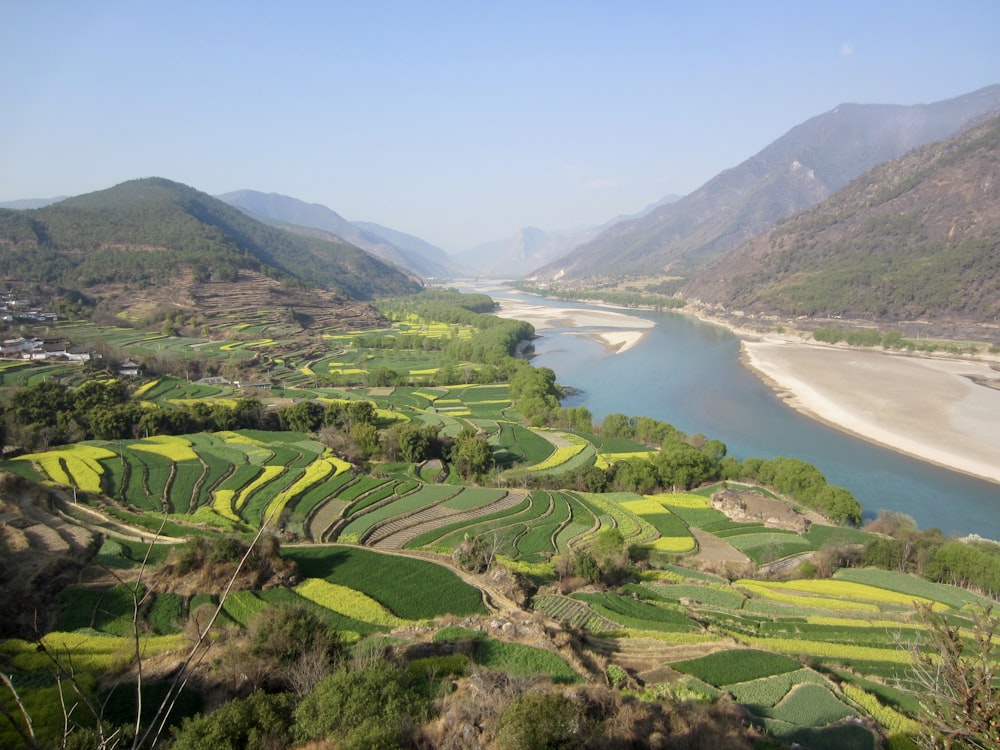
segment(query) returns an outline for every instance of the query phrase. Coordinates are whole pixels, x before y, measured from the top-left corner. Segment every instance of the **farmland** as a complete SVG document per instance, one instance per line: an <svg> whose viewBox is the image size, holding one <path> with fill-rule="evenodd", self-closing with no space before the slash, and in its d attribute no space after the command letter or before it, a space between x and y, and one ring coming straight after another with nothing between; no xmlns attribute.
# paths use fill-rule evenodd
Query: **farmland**
<svg viewBox="0 0 1000 750"><path fill-rule="evenodd" d="M388 648L421 650L423 641L450 642L462 662L520 677L544 675L553 683L612 682L646 697L682 693L707 702L726 694L747 709L758 732L809 747L907 747L919 715L909 647L921 638L920 607L931 608L967 638L974 631L974 611L990 600L963 589L896 572L856 566L817 571L832 548L858 552L874 535L815 519L796 527L728 516L711 498L732 486L720 481L693 482L688 491L632 491L611 485L595 490L589 479L614 476L615 468L663 464L662 449L625 437L601 437L579 426L528 427L511 384L485 382L486 365L449 355L474 339L472 326L394 312L385 328L354 334L328 330L308 346L282 326L258 320L232 321L202 339L177 337L114 326L88 328L81 336L139 352L266 362L270 388L256 396L271 428L238 428L78 442L28 452L2 462L0 469L46 489L60 517L103 534L96 559L119 577L91 586L66 586L52 603L44 648L52 654L72 653L75 666L96 682L104 674L126 675L137 659L128 637L141 630L144 659L182 653L197 612L217 608L225 641L251 636L260 617L278 606L296 606L320 618L356 657ZM200 539L222 563L225 539L247 544L261 531L276 544L295 575L223 594L179 577L170 590L159 590L141 562L172 572L184 545ZM207 414L248 402L232 378L200 383L160 373L134 385L133 396L147 412ZM6 665L27 685L44 682L52 661L32 641L8 639L0 647ZM465 480L456 472L451 447L474 438L490 452L489 470ZM80 370L17 367L0 367L2 386L29 384L39 374L76 386ZM286 408L343 418L303 429L288 429ZM353 444L350 407L370 413L368 453ZM26 522L17 543L58 546L57 536ZM726 564L702 554L706 538L739 554L744 562ZM410 460L406 451L430 435L444 447L437 456ZM482 571L461 562L470 548L481 554ZM774 500L775 494L749 483L739 491ZM781 495L797 519L809 510Z"/></svg>

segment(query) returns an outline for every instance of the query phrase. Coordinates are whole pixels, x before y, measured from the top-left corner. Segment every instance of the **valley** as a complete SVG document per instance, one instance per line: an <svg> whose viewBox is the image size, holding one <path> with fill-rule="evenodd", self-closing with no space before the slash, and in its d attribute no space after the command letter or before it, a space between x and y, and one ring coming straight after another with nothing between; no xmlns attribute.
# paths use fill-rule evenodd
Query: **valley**
<svg viewBox="0 0 1000 750"><path fill-rule="evenodd" d="M908 667L927 604L966 634L975 632L975 610L991 600L977 593L883 567L884 548L904 543L899 530L864 530L829 519L858 519L857 502L806 464L786 459L735 459L720 442L644 417L594 416L581 407L559 406L552 372L509 357L532 327L502 329L482 296L432 292L379 304L385 325L352 333L319 320L308 332L267 310L225 321L220 309L203 338L121 325L59 322L62 334L144 360L149 370L123 388L88 383L105 376L76 364L4 363L2 385L18 394L9 404L8 438L60 441L60 426L73 422L93 434L48 447L42 443L3 462L4 584L20 583L41 597L11 620L0 652L41 733L56 741L62 725L53 693L55 676L75 664L74 701L113 689L133 694L140 665L152 695L172 690L174 669L186 676L178 711L190 713L209 701L240 705L239 693L252 686L266 696L291 679L285 667L254 650L255 636L270 610L303 612L336 634L347 654L382 654L367 667L327 667L304 690L382 668L381 685L402 678L415 701L448 683L454 692L432 710L451 717L451 732L488 675L507 675L517 695L558 696L562 684L603 704L592 742L626 743L633 732L658 731L678 745L691 737L668 711L712 711L714 731L731 732L731 746L875 747L886 739L902 748L919 729L918 691ZM904 567L951 580L978 568L975 588L994 593L992 549L930 536L923 546L937 563L903 561ZM518 702L491 692L475 724L482 744L496 743ZM408 729L392 724L397 740L435 742L432 725ZM109 732L118 713L79 719L79 732ZM65 410L47 432L18 420L43 419L47 407ZM637 326L617 313L599 311L586 323ZM638 697L648 706L641 722L616 719ZM721 497L760 514L728 515ZM768 502L779 502L790 512L779 522ZM648 345L648 339L631 351L600 356L618 361ZM185 654L216 654L184 668ZM338 730L361 740L364 725ZM256 390L237 387L234 367ZM591 710L571 701L562 711ZM184 368L208 379L183 378Z"/></svg>

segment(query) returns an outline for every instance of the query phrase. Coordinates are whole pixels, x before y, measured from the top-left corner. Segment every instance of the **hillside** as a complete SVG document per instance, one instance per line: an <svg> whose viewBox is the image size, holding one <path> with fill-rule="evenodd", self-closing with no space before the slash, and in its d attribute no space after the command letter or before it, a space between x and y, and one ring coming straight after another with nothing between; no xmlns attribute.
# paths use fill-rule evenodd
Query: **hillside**
<svg viewBox="0 0 1000 750"><path fill-rule="evenodd" d="M824 200L866 170L915 148L950 136L969 123L1000 108L1000 86L992 86L957 98L928 105L903 106L844 104L799 125L742 164L721 173L688 196L637 219L620 222L566 256L535 271L531 276L539 280L629 273L654 274L669 268L692 268L735 247L771 227L777 221Z"/></svg>
<svg viewBox="0 0 1000 750"><path fill-rule="evenodd" d="M180 270L189 270L196 282L235 281L244 273L260 274L295 284L323 288L349 298L361 300L419 290L419 282L350 244L304 237L270 227L212 197L184 185L157 177L126 182L109 189L79 196L37 209L0 211L0 272L8 279L82 291L99 297L129 290L172 285Z"/></svg>
<svg viewBox="0 0 1000 750"><path fill-rule="evenodd" d="M449 258L445 252L427 243L416 249L411 243L397 244L383 234L347 220L329 208L320 204L312 204L284 195L247 190L241 190L217 196L221 200L260 220L290 231L309 234L302 229L319 230L365 250L387 262L425 277L440 277L449 275ZM314 236L324 236L310 233Z"/></svg>
<svg viewBox="0 0 1000 750"><path fill-rule="evenodd" d="M772 314L854 318L887 322L931 318L976 323L995 322L1000 314L1000 120L999 116L955 138L919 149L870 171L825 202L786 221L701 271L683 288L684 295L730 309Z"/></svg>

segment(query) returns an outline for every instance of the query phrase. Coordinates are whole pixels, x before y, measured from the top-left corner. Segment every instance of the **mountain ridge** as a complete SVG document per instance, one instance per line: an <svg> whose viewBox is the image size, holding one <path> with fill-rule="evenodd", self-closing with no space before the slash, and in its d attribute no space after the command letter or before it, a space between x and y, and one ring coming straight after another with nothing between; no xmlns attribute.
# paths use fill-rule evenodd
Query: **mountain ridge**
<svg viewBox="0 0 1000 750"><path fill-rule="evenodd" d="M738 309L747 314L861 319L882 323L921 319L946 319L973 324L988 324L1000 320L1000 116L996 116L951 138L910 151L906 155L873 168L824 201L785 220L699 271L682 288L682 294L724 310Z"/></svg>
<svg viewBox="0 0 1000 750"><path fill-rule="evenodd" d="M401 268L425 277L449 276L448 257L444 251L429 244L418 250L414 245L400 246L378 233L347 220L335 211L322 204L306 202L290 196L245 189L215 196L220 200L266 223L271 223L290 231L296 231L300 228L321 230L342 240L365 250L380 258Z"/></svg>
<svg viewBox="0 0 1000 750"><path fill-rule="evenodd" d="M351 244L302 237L266 225L194 188L162 178L141 178L36 209L0 210L0 269L7 278L68 289L125 294L154 286L167 287L186 271L195 283L234 282L243 274L263 275L302 287L317 287L334 292L343 299L365 300L373 297L414 292L422 287L418 281Z"/></svg>
<svg viewBox="0 0 1000 750"><path fill-rule="evenodd" d="M530 276L537 280L609 275L606 269L613 266L616 274L652 274L695 266L731 249L772 226L774 222L825 199L866 170L917 147L949 136L964 126L1000 108L1000 84L947 100L919 106L844 104L801 123L739 165L723 171L680 201L659 207L643 217L617 223L566 256L535 270Z"/></svg>

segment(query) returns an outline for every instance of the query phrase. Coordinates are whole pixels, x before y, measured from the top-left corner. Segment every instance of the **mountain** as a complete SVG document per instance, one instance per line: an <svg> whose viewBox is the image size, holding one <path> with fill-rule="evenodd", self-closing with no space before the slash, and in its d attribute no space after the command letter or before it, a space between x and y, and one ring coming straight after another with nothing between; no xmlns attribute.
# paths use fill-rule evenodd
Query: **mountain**
<svg viewBox="0 0 1000 750"><path fill-rule="evenodd" d="M541 229L530 227L520 230L510 237L486 243L455 254L456 261L473 272L477 276L500 278L514 278L561 254L559 249L552 249L556 239ZM557 245L564 253L567 248Z"/></svg>
<svg viewBox="0 0 1000 750"><path fill-rule="evenodd" d="M454 257L464 268L472 269L473 275L497 278L517 278L526 275L541 264L554 262L570 253L576 248L592 240L601 232L618 222L641 217L661 206L677 200L681 197L670 195L634 214L618 216L599 226L561 231L547 231L532 227L523 228L511 237L486 243L458 253Z"/></svg>
<svg viewBox="0 0 1000 750"><path fill-rule="evenodd" d="M336 292L342 296L359 300L418 291L420 282L351 244L303 237L261 223L225 203L185 185L158 177L128 181L109 189L74 197L38 209L0 211L0 270L7 278L81 290L112 286L119 290L171 285L182 272L189 273L196 283L237 280L241 274L250 273Z"/></svg>
<svg viewBox="0 0 1000 750"><path fill-rule="evenodd" d="M425 277L450 276L447 253L425 242L422 250L414 250L412 244L406 247L397 245L382 234L350 222L329 208L320 204L310 204L295 198L273 193L263 193L251 190L240 190L215 197L262 221L273 224L290 231L297 231L301 228L320 230L363 249L388 262Z"/></svg>
<svg viewBox="0 0 1000 750"><path fill-rule="evenodd" d="M681 293L728 310L789 316L840 317L882 322L925 320L987 325L995 329L1000 316L1000 119L999 115L948 140L926 146L872 169L824 202L785 221L696 273Z"/></svg>
<svg viewBox="0 0 1000 750"><path fill-rule="evenodd" d="M780 220L825 199L867 170L914 148L951 136L975 120L1000 109L1000 84L956 98L927 105L906 106L845 104L802 123L740 165L723 172L680 201L659 207L641 218L617 223L567 256L537 269L532 275L536 280L633 273L655 273L694 267L741 244Z"/></svg>
<svg viewBox="0 0 1000 750"><path fill-rule="evenodd" d="M441 248L415 236L371 222L355 221L353 224L366 232L380 238L397 248L404 257L411 258L416 270L421 267L428 270L418 272L429 277L446 277L464 273L463 269L457 268L453 257Z"/></svg>

